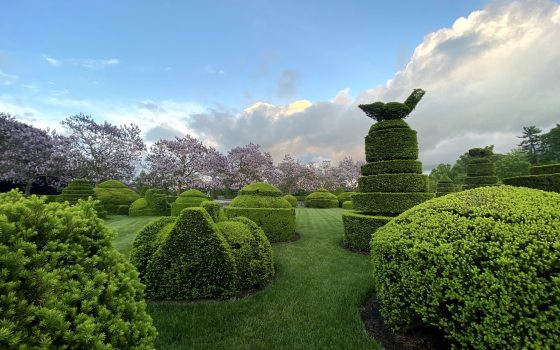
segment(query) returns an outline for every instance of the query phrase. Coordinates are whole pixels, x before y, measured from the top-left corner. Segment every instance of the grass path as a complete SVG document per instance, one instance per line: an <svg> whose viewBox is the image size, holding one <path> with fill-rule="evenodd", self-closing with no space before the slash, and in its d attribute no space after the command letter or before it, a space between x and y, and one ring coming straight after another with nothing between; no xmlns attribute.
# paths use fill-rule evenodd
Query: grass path
<svg viewBox="0 0 560 350"><path fill-rule="evenodd" d="M297 231L302 236L298 242L273 244L275 258L276 276L268 287L246 298L235 300L186 304L175 303L171 304L151 303L149 309L159 333L156 343L157 349L359 349L380 349L367 334L359 317L359 309L371 288L369 257L351 253L342 249L339 245L342 235L341 209L315 209L297 208ZM142 225L131 222L139 218L123 219L131 221L128 225L111 217L108 222L111 227L119 228L124 237L117 238L121 251L129 252L125 240L132 241L133 235L126 229Z"/></svg>

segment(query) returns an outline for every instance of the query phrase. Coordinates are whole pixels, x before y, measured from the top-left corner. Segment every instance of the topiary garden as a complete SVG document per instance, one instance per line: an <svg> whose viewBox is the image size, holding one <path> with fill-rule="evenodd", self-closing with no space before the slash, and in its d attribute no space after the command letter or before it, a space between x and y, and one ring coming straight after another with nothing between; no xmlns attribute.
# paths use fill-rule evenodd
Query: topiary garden
<svg viewBox="0 0 560 350"><path fill-rule="evenodd" d="M526 176L521 176L502 179L503 183L507 185L525 187L560 193L560 164L548 164L550 165L534 166L529 169L530 175Z"/></svg>
<svg viewBox="0 0 560 350"><path fill-rule="evenodd" d="M298 206L298 199L294 196L289 194L282 197L292 205L290 206L294 207L294 208Z"/></svg>
<svg viewBox="0 0 560 350"><path fill-rule="evenodd" d="M444 196L445 195L451 193L456 192L455 184L452 181L447 175L444 175L438 182L436 188L436 197Z"/></svg>
<svg viewBox="0 0 560 350"><path fill-rule="evenodd" d="M492 151L484 148L474 148L469 150L469 155L471 156L471 160L467 167L467 176L464 181L463 189L466 190L484 186L493 186L498 185L498 178L496 174L495 166L489 157L492 155Z"/></svg>
<svg viewBox="0 0 560 350"><path fill-rule="evenodd" d="M196 207L200 206L202 202L209 200L207 196L199 190L193 189L189 189L189 190L182 192L171 206L171 215L178 216L181 211L185 208L192 207Z"/></svg>
<svg viewBox="0 0 560 350"><path fill-rule="evenodd" d="M108 214L117 215L129 215L129 208L133 202L139 199L140 197L137 193L122 183L116 180L108 180L98 184L94 189L95 195L101 202Z"/></svg>
<svg viewBox="0 0 560 350"><path fill-rule="evenodd" d="M145 193L144 198L140 198L135 201L130 205L129 212L129 216L133 217L140 216L161 216L170 215L170 210L166 195L164 190L160 189L148 189Z"/></svg>
<svg viewBox="0 0 560 350"><path fill-rule="evenodd" d="M339 204L338 197L325 189L322 188L306 196L305 201L305 207L312 208L338 208Z"/></svg>
<svg viewBox="0 0 560 350"><path fill-rule="evenodd" d="M337 197L339 202L339 206L342 207L344 202L351 201L352 199L352 195L353 195L357 192L341 192Z"/></svg>
<svg viewBox="0 0 560 350"><path fill-rule="evenodd" d="M252 220L263 229L270 242L278 242L290 240L295 233L295 210L289 202L283 198L282 192L277 188L269 184L261 182L257 182L246 186L241 189L238 196L234 198L228 206L224 208L225 214L229 219L240 216L246 217Z"/></svg>
<svg viewBox="0 0 560 350"><path fill-rule="evenodd" d="M418 145L416 131L412 130L402 118L406 117L414 108L424 95L424 91L416 88L404 103L393 102L387 103L379 102L359 106L367 115L377 121L370 129L365 139L366 164L361 167L362 176L358 179L358 192L352 196L353 207L357 211L343 214L344 230L344 242L353 249L365 251L370 250L370 240L375 231L389 222L392 218L408 209L433 197L433 194L428 192L428 177L422 174L422 166L418 159Z"/></svg>
<svg viewBox="0 0 560 350"><path fill-rule="evenodd" d="M55 198L60 202L67 202L70 204L76 204L80 200L88 200L88 198L96 199L95 193L91 184L88 180L78 179L71 182L63 189L61 194ZM106 211L101 203L97 202L95 205L96 210L99 217L106 217ZM50 202L50 200L46 200L46 202Z"/></svg>

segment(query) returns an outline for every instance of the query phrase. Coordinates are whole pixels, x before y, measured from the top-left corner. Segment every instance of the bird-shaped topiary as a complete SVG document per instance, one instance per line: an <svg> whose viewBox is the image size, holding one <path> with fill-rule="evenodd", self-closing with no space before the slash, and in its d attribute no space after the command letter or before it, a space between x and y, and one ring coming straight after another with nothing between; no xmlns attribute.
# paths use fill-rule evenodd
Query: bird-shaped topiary
<svg viewBox="0 0 560 350"><path fill-rule="evenodd" d="M394 102L385 103L380 101L369 104L362 104L357 106L365 112L367 116L379 122L386 120L403 119L407 117L415 108L426 92L421 89L414 89L410 96L406 99L404 103Z"/></svg>

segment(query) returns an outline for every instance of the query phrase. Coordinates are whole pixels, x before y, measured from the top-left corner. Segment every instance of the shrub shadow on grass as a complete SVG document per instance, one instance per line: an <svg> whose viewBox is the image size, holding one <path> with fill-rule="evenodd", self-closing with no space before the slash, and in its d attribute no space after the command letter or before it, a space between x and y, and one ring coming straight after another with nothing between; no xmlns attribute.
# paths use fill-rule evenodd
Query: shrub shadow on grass
<svg viewBox="0 0 560 350"><path fill-rule="evenodd" d="M356 249L351 246L346 242L345 243L344 239L341 239L339 242L339 246L343 249L353 253L369 256L371 254L367 251L363 251L363 250Z"/></svg>

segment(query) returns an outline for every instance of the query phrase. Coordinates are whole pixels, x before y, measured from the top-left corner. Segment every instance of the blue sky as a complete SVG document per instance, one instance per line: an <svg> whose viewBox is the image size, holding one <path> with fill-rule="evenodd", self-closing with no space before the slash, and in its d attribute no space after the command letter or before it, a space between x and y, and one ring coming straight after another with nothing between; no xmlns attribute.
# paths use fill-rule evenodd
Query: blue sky
<svg viewBox="0 0 560 350"><path fill-rule="evenodd" d="M406 96L411 88L426 81L433 91L431 103L443 101L440 90L457 92L457 86L490 87L495 91L494 80L471 80L475 71L463 75L460 81L453 80L466 67L480 67L480 57L496 58L488 61L488 69L505 69L498 53L530 38L529 46L539 42L526 34L531 26L547 32L557 23L557 2L545 0L495 1L253 1L11 1L3 4L0 25L0 110L41 127L59 127L57 122L80 111L113 123L136 122L143 129L149 142L154 138L190 133L223 150L252 141L261 143L278 161L284 153L291 153L307 160L340 159L345 153L358 159L363 152L362 135L369 122L354 106L365 99L398 99ZM347 127L355 139L343 138L349 147L324 148L321 135L332 137L330 116L348 112L351 118L363 118ZM459 148L453 149L457 154L443 154L437 150L439 145L453 142L441 136L420 143L425 147L423 160L431 165L460 155ZM302 119L301 129L294 129L294 137L280 133L265 133L268 138L259 137L263 127L278 128L291 115ZM506 124L502 139L488 138L504 149L512 145L504 140L532 121L520 117L517 123ZM422 115L419 104L417 123L409 122L421 132L439 121ZM490 125L499 127L490 123L471 130L457 127L454 136L476 135ZM467 90L456 103L472 107ZM324 126L326 131L312 136L304 125L318 129ZM552 116L544 117L539 122L542 128L553 124ZM461 151L482 140L461 141ZM552 48L557 31L553 30L549 41ZM319 110L323 113L320 121L311 113ZM420 69L423 60L429 63L430 69ZM318 142L302 142L306 135ZM556 50L553 54L538 59L555 59ZM527 63L534 68L542 64L537 61ZM500 76L514 76L515 69ZM477 113L495 113L485 108ZM322 110L324 103L335 109ZM527 54L530 49L515 47ZM509 33L502 38L500 28ZM421 73L430 71L429 80ZM504 77L504 89L510 85Z"/></svg>

